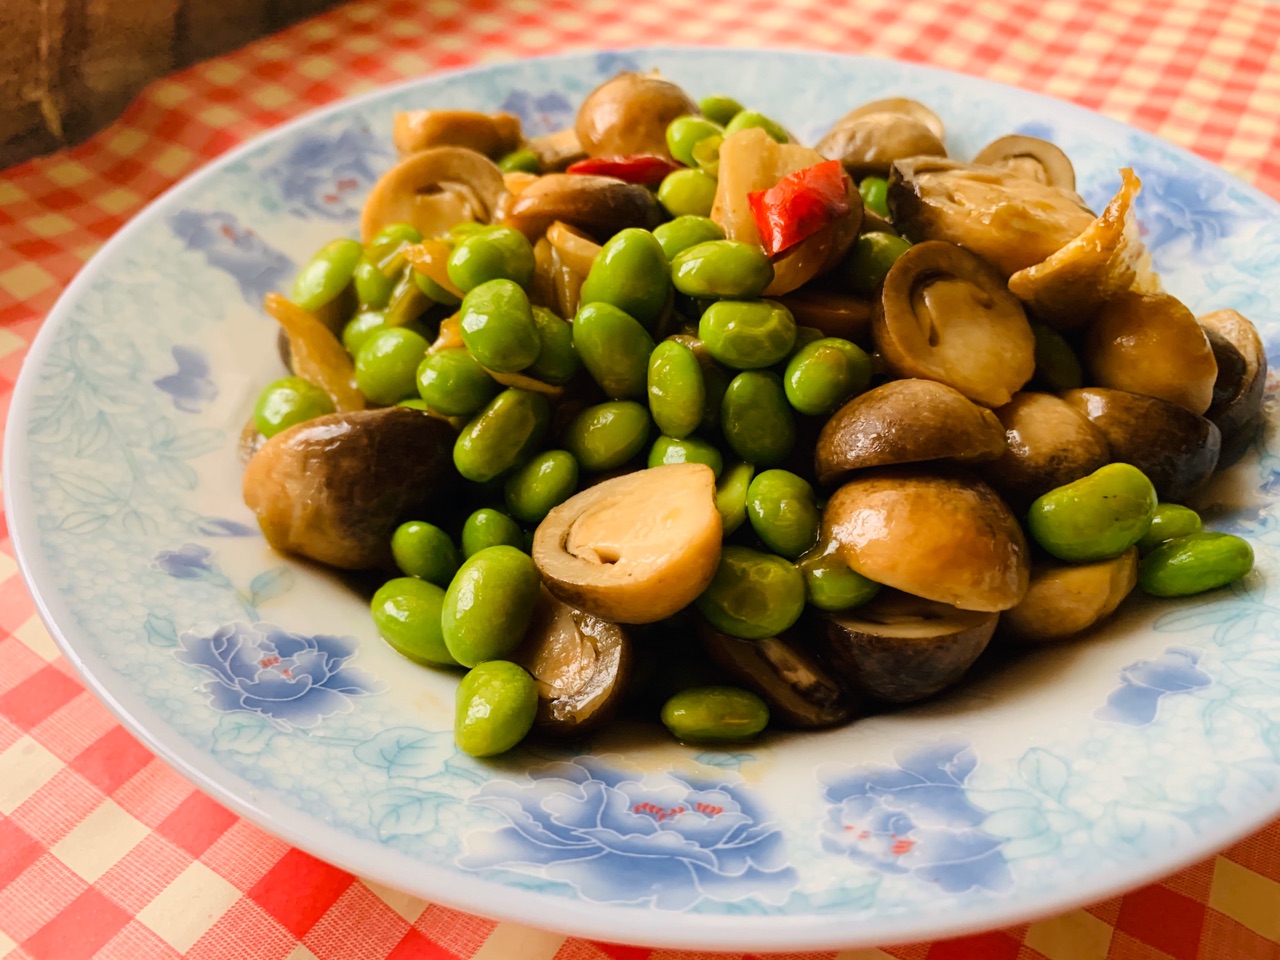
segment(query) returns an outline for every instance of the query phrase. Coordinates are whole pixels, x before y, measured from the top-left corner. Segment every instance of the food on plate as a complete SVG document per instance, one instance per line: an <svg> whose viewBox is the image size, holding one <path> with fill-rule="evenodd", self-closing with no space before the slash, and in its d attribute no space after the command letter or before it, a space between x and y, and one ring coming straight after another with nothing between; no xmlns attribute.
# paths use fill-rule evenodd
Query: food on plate
<svg viewBox="0 0 1280 960"><path fill-rule="evenodd" d="M356 238L330 239L299 273L290 293L266 298L286 372L263 388L242 437L244 497L275 549L336 567L385 575L369 606L375 631L422 669L467 670L456 690L455 742L475 757L505 753L529 735L574 739L640 710L685 742L739 743L772 726L821 729L935 695L958 682L992 643L1014 648L1069 641L1104 624L1136 588L1163 598L1215 590L1249 573L1254 553L1242 538L1206 530L1191 502L1213 472L1246 453L1261 424L1267 355L1252 323L1230 308L1195 316L1155 275L1137 223L1138 175L1126 168L1101 215L1079 197L1073 164L1058 146L1023 134L997 138L969 161L948 154L941 118L915 100L884 98L844 113L811 149L774 119L718 93L698 101L658 74L624 73L588 94L571 128L531 135L512 114L426 109L398 114L393 137L399 158L369 192Z"/></svg>

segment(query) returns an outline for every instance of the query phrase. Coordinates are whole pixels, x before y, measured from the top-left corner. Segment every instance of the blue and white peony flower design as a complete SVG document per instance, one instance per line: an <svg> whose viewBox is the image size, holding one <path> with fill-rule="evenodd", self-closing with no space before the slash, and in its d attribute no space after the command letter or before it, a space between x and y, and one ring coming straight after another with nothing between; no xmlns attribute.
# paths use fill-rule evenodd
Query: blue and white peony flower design
<svg viewBox="0 0 1280 960"><path fill-rule="evenodd" d="M192 543L186 543L175 550L163 550L156 554L153 563L154 567L167 575L180 579L224 579L213 562L213 551L203 546Z"/></svg>
<svg viewBox="0 0 1280 960"><path fill-rule="evenodd" d="M703 900L783 902L797 883L779 827L767 818L739 782L700 782L669 773L660 785L651 785L637 774L603 767L581 759L536 771L528 785L490 780L474 799L502 813L511 824L496 831L473 833L459 864L470 870L504 868L570 884L582 898L601 902L649 904L662 909L684 910Z"/></svg>
<svg viewBox="0 0 1280 960"><path fill-rule="evenodd" d="M392 159L389 148L366 124L357 123L333 132L323 131L297 137L286 153L263 170L263 178L278 190L290 213L306 217L313 216L343 222L358 216L370 187L377 179L378 171Z"/></svg>
<svg viewBox="0 0 1280 960"><path fill-rule="evenodd" d="M1121 684L1109 695L1105 704L1094 713L1100 719L1135 726L1147 725L1155 720L1161 698L1168 696L1187 693L1212 684L1212 678L1197 666L1201 654L1197 651L1177 647L1169 647L1160 656L1150 660L1140 660L1126 666L1120 673Z"/></svg>
<svg viewBox="0 0 1280 960"><path fill-rule="evenodd" d="M972 803L966 792L966 782L978 764L975 753L965 744L939 744L920 749L895 753L896 766L870 764L853 767L825 767L818 774L830 806L822 837L823 847L887 874L909 874L935 884L951 894L979 888L1000 892L1012 888L1012 877L1001 849L1002 839L980 828L989 815Z"/></svg>
<svg viewBox="0 0 1280 960"><path fill-rule="evenodd" d="M275 290L285 289L296 269L291 259L265 242L254 230L242 226L234 215L225 212L184 209L178 211L169 218L170 227L187 249L202 254L208 264L230 275L237 283L244 299L253 306L259 306L266 294Z"/></svg>
<svg viewBox="0 0 1280 960"><path fill-rule="evenodd" d="M218 711L249 711L286 726L303 728L315 726L322 718L351 710L350 698L375 692L375 682L363 672L348 665L356 650L355 638L321 635L309 636L290 633L269 623L232 623L207 634L191 631L182 635L175 657L204 671L212 678L203 686Z"/></svg>

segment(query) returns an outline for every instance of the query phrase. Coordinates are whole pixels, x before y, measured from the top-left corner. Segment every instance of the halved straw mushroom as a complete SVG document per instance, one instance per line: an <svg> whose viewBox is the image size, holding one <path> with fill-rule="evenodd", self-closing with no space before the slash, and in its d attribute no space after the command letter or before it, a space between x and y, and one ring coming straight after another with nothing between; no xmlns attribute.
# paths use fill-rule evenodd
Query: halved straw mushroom
<svg viewBox="0 0 1280 960"><path fill-rule="evenodd" d="M933 695L958 681L988 645L1000 615L995 613L965 610L894 591L884 591L867 604L846 613L824 613L815 618L815 639L825 661L848 691L889 703L910 703Z"/></svg>
<svg viewBox="0 0 1280 960"><path fill-rule="evenodd" d="M888 382L853 398L833 414L821 430L815 450L816 478L823 484L832 483L860 468L945 459L959 461L988 460L999 456L1005 449L1004 427L991 411L974 403L953 388L932 380L906 379Z"/></svg>
<svg viewBox="0 0 1280 960"><path fill-rule="evenodd" d="M971 253L951 243L928 241L912 246L894 263L886 276L872 324L873 341L891 368L900 376L942 381L976 402L993 407L1003 406L1032 376L1035 368L1035 340L1021 305L992 268Z"/></svg>
<svg viewBox="0 0 1280 960"><path fill-rule="evenodd" d="M632 662L632 646L629 636L618 624L606 621L559 601L543 587L523 644L512 657L534 677L538 693L538 707L535 724L540 731L551 736L570 737L583 735L610 717L625 695Z"/></svg>
<svg viewBox="0 0 1280 960"><path fill-rule="evenodd" d="M1086 230L1095 218L1075 192L1042 184L1010 171L929 156L895 161L889 175L888 203L894 226L912 241L943 240L962 246L984 259L1005 277L1042 262Z"/></svg>
<svg viewBox="0 0 1280 960"><path fill-rule="evenodd" d="M665 465L618 476L585 489L552 510L536 529L531 554L549 590L563 602L615 623L648 623L663 619L688 606L709 584L719 563L722 527L715 503L715 478L711 469L703 464L684 463Z"/></svg>
<svg viewBox="0 0 1280 960"><path fill-rule="evenodd" d="M459 223L490 220L505 190L502 171L484 155L462 147L445 146L409 155L379 179L365 204L361 222L362 239L367 243L384 227L397 223L410 223L426 237L437 237Z"/></svg>
<svg viewBox="0 0 1280 960"><path fill-rule="evenodd" d="M343 569L367 569L390 563L390 537L398 522L445 494L456 478L451 458L456 432L447 423L417 410L395 406L372 410L330 414L294 426L270 438L249 460L243 476L243 499L256 516L266 538L273 548Z"/></svg>
<svg viewBox="0 0 1280 960"><path fill-rule="evenodd" d="M1218 462L1222 436L1217 426L1205 418L1159 398L1113 389L1092 387L1066 391L1060 396L1082 413L1101 431L1109 446L1112 460L1132 464L1148 476L1162 501L1182 504L1211 475Z"/></svg>
<svg viewBox="0 0 1280 960"><path fill-rule="evenodd" d="M946 149L940 138L924 123L908 114L897 112L864 112L860 110L841 118L815 146L815 150L827 158L839 160L848 173L857 180L870 175L885 176L895 160L918 156L946 157Z"/></svg>
<svg viewBox="0 0 1280 960"><path fill-rule="evenodd" d="M528 187L506 208L504 222L536 242L555 221L561 221L599 241L605 241L622 229L633 227L651 229L664 221L665 215L652 192L641 185L627 183L610 177L579 174L547 174Z"/></svg>
<svg viewBox="0 0 1280 960"><path fill-rule="evenodd" d="M679 86L654 74L622 73L597 87L585 98L577 114L575 130L582 148L590 156L654 154L670 158L666 140L666 130L671 121L681 116L699 114L698 107Z"/></svg>
<svg viewBox="0 0 1280 960"><path fill-rule="evenodd" d="M393 143L402 157L434 147L453 146L471 149L495 160L517 149L522 141L521 124L519 118L511 114L500 112L490 114L463 110L429 110L403 111L396 114L393 123Z"/></svg>
<svg viewBox="0 0 1280 960"><path fill-rule="evenodd" d="M984 480L998 491L1015 510L1023 511L1041 494L1086 476L1111 461L1110 449L1102 433L1078 409L1055 395L1035 392L1020 392L1006 405L993 411L1004 429L1004 447L1001 456L976 468Z"/></svg>
<svg viewBox="0 0 1280 960"><path fill-rule="evenodd" d="M836 542L840 554L850 567L867 578L914 595L964 609L991 612L1016 606L1026 591L1029 569L1028 545L1016 518L995 491L974 477L958 472L943 473L899 467L870 470L856 475L830 497L822 517L822 538Z"/></svg>
<svg viewBox="0 0 1280 960"><path fill-rule="evenodd" d="M1027 265L1009 277L1009 289L1022 300L1036 317L1060 329L1072 330L1085 324L1107 300L1129 290L1146 293L1160 292L1159 279L1151 267L1149 254L1140 236L1134 205L1142 184L1130 168L1121 170L1122 185L1101 216L1084 225L1078 235L1039 262Z"/></svg>
<svg viewBox="0 0 1280 960"><path fill-rule="evenodd" d="M529 139L525 145L537 156L540 173L560 172L578 160L586 158L586 154L573 128L567 128Z"/></svg>
<svg viewBox="0 0 1280 960"><path fill-rule="evenodd" d="M973 159L974 164L998 167L1009 170L1017 175L1051 186L1075 191L1075 172L1070 160L1060 148L1051 142L1038 138L1020 135L1007 135L992 142L982 149Z"/></svg>
<svg viewBox="0 0 1280 960"><path fill-rule="evenodd" d="M1222 435L1222 448L1219 465L1233 463L1243 454L1263 423L1262 407L1267 375L1268 363L1264 346L1253 324L1236 310L1224 309L1205 314L1197 319L1209 338L1218 368L1210 407L1204 415L1218 427Z"/></svg>
<svg viewBox="0 0 1280 960"><path fill-rule="evenodd" d="M1065 564L1054 562L1039 563L1033 568L1027 593L1019 604L1001 615L999 630L1002 637L1024 644L1040 644L1054 642L1076 636L1110 616L1136 585L1138 570L1138 548L1131 547L1119 556L1087 564Z"/></svg>

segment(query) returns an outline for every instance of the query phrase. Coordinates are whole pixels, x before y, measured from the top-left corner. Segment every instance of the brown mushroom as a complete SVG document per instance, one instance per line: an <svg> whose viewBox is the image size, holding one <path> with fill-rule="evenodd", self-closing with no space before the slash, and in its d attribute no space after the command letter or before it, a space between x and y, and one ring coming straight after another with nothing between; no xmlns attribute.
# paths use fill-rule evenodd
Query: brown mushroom
<svg viewBox="0 0 1280 960"><path fill-rule="evenodd" d="M505 222L536 242L555 221L562 221L602 243L624 228L634 227L652 229L666 218L652 192L642 186L607 177L575 174L549 174L541 177L507 207Z"/></svg>
<svg viewBox="0 0 1280 960"><path fill-rule="evenodd" d="M538 160L539 171L545 173L560 172L578 160L586 158L586 154L573 128L567 128L562 130L529 139L526 145L535 155Z"/></svg>
<svg viewBox="0 0 1280 960"><path fill-rule="evenodd" d="M806 649L794 631L758 640L744 640L721 632L699 617L699 636L703 650L728 679L757 693L768 704L771 718L795 728L808 729L832 726L846 721L850 714L849 706L839 684L811 652Z"/></svg>
<svg viewBox="0 0 1280 960"><path fill-rule="evenodd" d="M1211 406L1204 415L1218 427L1222 435L1222 448L1219 466L1233 463L1242 456L1263 423L1263 399L1266 385L1268 364L1264 346L1253 324L1235 310L1225 309L1200 316L1199 322L1208 336L1218 367Z"/></svg>
<svg viewBox="0 0 1280 960"><path fill-rule="evenodd" d="M869 300L841 292L815 289L803 289L793 291L777 298L792 314L798 325L818 328L826 337L839 337L863 346L870 346L870 327L873 308Z"/></svg>
<svg viewBox="0 0 1280 960"><path fill-rule="evenodd" d="M531 554L549 590L562 601L615 623L649 623L668 617L690 604L711 581L719 562L722 526L715 504L715 477L710 468L700 463L668 464L618 476L584 489L552 510L536 529Z"/></svg>
<svg viewBox="0 0 1280 960"><path fill-rule="evenodd" d="M958 461L989 460L1005 452L1005 438L1001 423L991 411L975 404L954 389L932 380L904 379L885 383L847 401L823 426L815 450L815 471L820 484L834 483L860 468L947 459Z"/></svg>
<svg viewBox="0 0 1280 960"><path fill-rule="evenodd" d="M991 407L1003 406L1031 377L1035 369L1035 340L1022 307L993 269L972 254L953 244L935 241L916 244L896 260L886 276L872 323L873 343L898 376L936 380L954 388L970 399Z"/></svg>
<svg viewBox="0 0 1280 960"><path fill-rule="evenodd" d="M393 141L398 152L403 156L440 146L455 146L473 150L495 160L517 149L522 141L521 124L518 117L502 112L490 114L463 110L413 110L396 113L393 124Z"/></svg>
<svg viewBox="0 0 1280 960"><path fill-rule="evenodd" d="M944 140L944 126L939 116L924 104L908 98L894 97L868 102L847 113L843 119L848 120L871 114L891 113L904 115L922 124L939 140Z"/></svg>
<svg viewBox="0 0 1280 960"><path fill-rule="evenodd" d="M612 716L625 696L632 666L632 642L622 627L560 602L543 587L522 645L511 658L532 674L538 693L538 707L534 726L541 732L554 737L582 736Z"/></svg>
<svg viewBox="0 0 1280 960"><path fill-rule="evenodd" d="M1001 637L1023 644L1032 645L1055 642L1076 636L1110 616L1136 585L1138 570L1138 548L1131 547L1118 557L1086 564L1065 564L1054 562L1039 563L1033 568L1027 593L1019 604L1001 615L999 630Z"/></svg>
<svg viewBox="0 0 1280 960"><path fill-rule="evenodd" d="M926 472L920 469L899 467L870 470L855 476L831 496L822 516L822 538L836 542L840 555L852 569L874 581L925 598L968 610L999 611L1016 605L1025 593L1029 569L1028 546L1017 520L996 492L976 478L959 472Z"/></svg>
<svg viewBox="0 0 1280 960"><path fill-rule="evenodd" d="M1134 205L1142 184L1131 169L1121 170L1122 184L1102 215L1086 225L1078 235L1038 263L1028 265L1009 277L1009 289L1022 300L1036 317L1060 329L1069 330L1082 326L1110 299L1128 290L1149 293L1160 292L1160 283L1150 264L1150 256L1140 236Z"/></svg>
<svg viewBox="0 0 1280 960"><path fill-rule="evenodd" d="M946 157L945 145L924 123L904 113L886 112L858 113L847 115L835 124L814 148L825 157L838 160L855 180L871 175L885 176L894 160L918 156Z"/></svg>
<svg viewBox="0 0 1280 960"><path fill-rule="evenodd" d="M1082 412L1101 432L1106 440L1113 460L1135 465L1149 477L1162 501L1182 504L1211 475L1218 462L1221 440L1220 430L1212 422L1165 400L1135 393L1098 387L1064 391L1062 398Z"/></svg>
<svg viewBox="0 0 1280 960"><path fill-rule="evenodd" d="M1126 292L1107 301L1088 329L1082 354L1093 384L1158 397L1200 415L1210 407L1218 366L1206 334L1191 312L1178 300L1170 295Z"/></svg>
<svg viewBox="0 0 1280 960"><path fill-rule="evenodd" d="M981 257L1005 277L1042 262L1087 229L1095 217L1074 192L1029 180L1007 170L930 157L896 160L889 175L888 202L893 224L911 241L944 240L960 245Z"/></svg>
<svg viewBox="0 0 1280 960"><path fill-rule="evenodd" d="M437 237L462 222L489 222L505 190L502 171L484 155L461 147L437 147L408 156L380 178L373 188L364 206L361 222L361 238L367 243L384 227L397 223L410 223L425 237Z"/></svg>
<svg viewBox="0 0 1280 960"><path fill-rule="evenodd" d="M1051 142L1038 138L1020 135L1008 135L991 142L974 157L973 164L992 166L1009 170L1019 176L1050 186L1075 191L1075 172L1070 160L1060 148Z"/></svg>
<svg viewBox="0 0 1280 960"><path fill-rule="evenodd" d="M266 538L275 549L344 569L367 569L390 562L390 536L399 522L447 493L456 478L451 461L456 433L448 424L421 411L395 406L372 410L330 414L297 425L272 437L248 460L243 479L243 499L255 514Z"/></svg>
<svg viewBox="0 0 1280 960"><path fill-rule="evenodd" d="M1047 393L1023 392L1015 395L1010 403L993 412L1003 427L1005 444L1001 456L977 468L983 479L1000 493L1016 511L1022 512L1042 493L1086 476L1110 462L1110 450L1102 433L1075 407L1056 396Z"/></svg>
<svg viewBox="0 0 1280 960"><path fill-rule="evenodd" d="M958 681L987 647L1000 615L992 612L969 611L893 591L884 591L869 603L850 612L819 614L815 619L815 641L824 658L843 685L853 693L896 704L914 702L933 695Z"/></svg>
<svg viewBox="0 0 1280 960"><path fill-rule="evenodd" d="M578 111L575 128L581 146L589 156L644 154L654 154L670 158L666 140L666 130L671 121L681 116L699 114L698 107L679 86L654 74L622 73L599 86L587 96Z"/></svg>

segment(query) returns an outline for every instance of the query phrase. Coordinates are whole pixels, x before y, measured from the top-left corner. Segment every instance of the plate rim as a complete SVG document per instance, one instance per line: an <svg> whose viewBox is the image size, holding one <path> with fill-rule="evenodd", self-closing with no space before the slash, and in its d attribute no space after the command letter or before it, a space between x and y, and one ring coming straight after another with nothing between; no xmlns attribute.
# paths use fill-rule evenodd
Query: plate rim
<svg viewBox="0 0 1280 960"><path fill-rule="evenodd" d="M907 914L854 921L850 914L753 916L685 913L559 897L517 889L420 860L392 848L374 846L268 796L184 738L130 690L113 691L67 636L78 628L68 611L66 633L36 582L48 566L39 546L33 510L20 509L30 503L30 472L22 455L29 441L12 429L29 421L37 383L58 328L110 259L159 217L174 197L194 190L244 156L340 112L442 80L499 72L518 64L585 60L604 53L657 56L733 55L746 57L826 58L854 63L889 62L939 80L974 82L1018 99L1046 102L1075 119L1155 143L1204 172L1235 183L1280 219L1280 201L1207 159L1147 131L1066 100L960 71L870 54L853 54L802 47L729 47L693 44L663 44L622 47L583 47L540 56L508 59L434 71L323 105L249 138L165 189L136 213L85 263L50 308L28 350L14 386L5 431L2 467L4 507L17 564L42 622L82 681L127 731L195 787L266 832L354 875L460 911L572 936L647 947L731 951L848 949L944 939L1030 922L1099 902L1178 872L1268 825L1280 812L1280 790L1270 791L1271 804L1213 830L1164 860L1140 860L1108 872L1108 880L1067 898L1050 890L977 909L970 907L909 919ZM502 906L487 908L497 892ZM655 915L671 922L652 925Z"/></svg>

